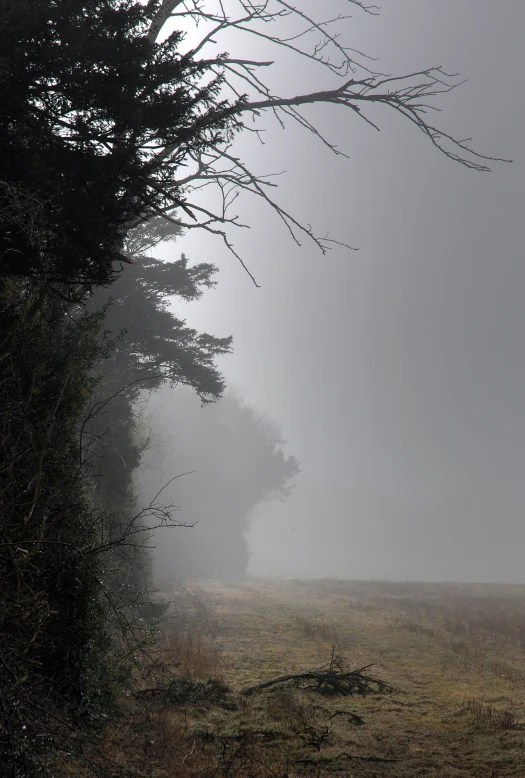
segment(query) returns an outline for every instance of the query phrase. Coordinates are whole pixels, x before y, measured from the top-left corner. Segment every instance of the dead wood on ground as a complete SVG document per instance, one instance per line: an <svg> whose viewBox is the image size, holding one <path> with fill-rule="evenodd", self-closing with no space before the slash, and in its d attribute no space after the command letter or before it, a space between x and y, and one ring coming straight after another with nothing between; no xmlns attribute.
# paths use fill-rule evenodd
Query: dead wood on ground
<svg viewBox="0 0 525 778"><path fill-rule="evenodd" d="M299 673L287 674L255 685L244 689L241 694L247 696L255 692L268 688L277 684L292 683L303 688L308 688L325 695L332 695L351 696L356 694L383 693L390 691L392 687L387 683L363 673L374 665L370 664L355 670L350 670L350 663L346 658L336 655L334 647L332 647L332 654L330 662L315 670Z"/></svg>

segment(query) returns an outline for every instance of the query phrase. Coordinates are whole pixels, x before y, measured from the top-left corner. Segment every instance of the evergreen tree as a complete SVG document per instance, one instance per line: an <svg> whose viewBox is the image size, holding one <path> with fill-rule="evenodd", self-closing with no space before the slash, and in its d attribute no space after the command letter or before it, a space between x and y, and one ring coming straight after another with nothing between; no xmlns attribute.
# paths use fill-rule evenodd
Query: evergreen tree
<svg viewBox="0 0 525 778"><path fill-rule="evenodd" d="M123 259L123 238L132 223L153 217L167 197L176 202L182 195L173 175L166 177L164 170L151 163L156 150L165 149L172 171L185 156L224 139L234 125L227 107L219 100L220 81L208 64L178 53L183 33L175 30L162 44L151 41L146 33L160 5L160 0L150 0L146 4L131 0L7 0L3 3L0 42L0 265L1 274L40 275L48 281L77 285L105 284L114 276L114 262ZM29 223L24 215L29 211L33 217Z"/></svg>
<svg viewBox="0 0 525 778"><path fill-rule="evenodd" d="M88 307L106 311L105 326L116 342L111 358L96 366L101 378L93 404L93 418L84 427L84 439L90 451L96 503L106 516L106 537L113 543L110 588L124 602L143 613L151 609L148 594L150 588L150 560L146 547L150 524L147 516L141 515L135 489L135 478L147 440L138 433L140 418L137 408L138 397L168 381L173 385L186 385L195 391L203 405L215 400L223 394L224 381L215 364L216 357L231 351L231 338L218 338L197 332L174 314L167 301L174 297L187 301L198 299L206 288L213 288L216 269L212 264L191 265L185 256L168 263L146 256L161 240L176 238L177 231L165 220L159 219L129 233L126 247L136 263L117 278L110 290L97 289ZM131 529L132 522L133 542L118 543ZM161 521L170 521L165 513Z"/></svg>
<svg viewBox="0 0 525 778"><path fill-rule="evenodd" d="M123 333L112 360L105 371L107 385L110 371L121 386L136 381L148 381L147 386L154 388L167 378L176 384L186 384L195 390L203 402L219 397L224 389L224 381L214 362L218 356L231 353L232 337L219 338L206 333L199 333L174 313L168 299L176 296L186 302L200 298L205 288L212 288L215 284L212 278L218 268L210 264L191 265L183 254L179 260L163 262L154 258L138 257L135 265L121 274L109 290L98 290L91 303L98 306L109 304L105 322L110 332L115 335Z"/></svg>

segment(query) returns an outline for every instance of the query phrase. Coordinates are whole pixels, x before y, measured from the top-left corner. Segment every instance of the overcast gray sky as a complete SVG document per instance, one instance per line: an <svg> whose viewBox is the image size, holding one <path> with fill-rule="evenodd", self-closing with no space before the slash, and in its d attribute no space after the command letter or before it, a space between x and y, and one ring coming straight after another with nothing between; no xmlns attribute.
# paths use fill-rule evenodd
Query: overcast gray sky
<svg viewBox="0 0 525 778"><path fill-rule="evenodd" d="M216 335L234 335L235 353L220 363L227 378L283 425L289 449L304 466L294 495L284 504L265 505L253 521L250 539L252 573L291 576L307 575L446 580L525 581L525 263L523 255L525 223L525 110L522 55L525 5L521 0L393 0L385 3L378 18L355 14L349 43L379 58L380 69L398 74L437 64L469 81L442 101L441 124L460 137L471 137L477 151L514 159L513 165L495 164L492 174L471 172L443 157L411 127L383 109L373 112L382 130L379 134L344 110L316 108L311 116L351 159L335 158L313 138L295 128L268 130L266 147L257 146L253 137L239 139L237 149L260 172L287 170L280 180L279 201L316 229L360 248L355 254L338 248L324 257L308 243L299 251L271 211L244 200L238 210L253 228L236 237L236 246L261 285L257 290L232 256L211 236L191 233L165 252L183 251L194 261L215 261L220 267L218 290L182 310L190 323ZM283 69L280 77L294 85L298 76Z"/></svg>

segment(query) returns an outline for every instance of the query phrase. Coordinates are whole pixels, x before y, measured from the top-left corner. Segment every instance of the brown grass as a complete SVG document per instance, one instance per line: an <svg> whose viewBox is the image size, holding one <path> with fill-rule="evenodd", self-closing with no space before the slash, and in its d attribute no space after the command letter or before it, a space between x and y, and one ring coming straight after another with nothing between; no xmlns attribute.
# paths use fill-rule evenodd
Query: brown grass
<svg viewBox="0 0 525 778"><path fill-rule="evenodd" d="M163 778L328 778L335 773L350 778L517 778L525 773L525 649L521 619L525 616L525 587L471 586L329 580L325 581L224 584L209 581L175 594L172 621L151 656L149 675L135 678L135 691L181 678L201 686L182 704L165 697L125 697L120 701L121 716L105 730L106 756L122 769L121 775ZM355 668L373 662L371 674L391 684L394 692L383 695L325 698L305 689L277 685L243 698L239 690L277 676L317 668L328 661L334 643ZM207 678L222 679L231 690L206 699L200 694Z"/></svg>
<svg viewBox="0 0 525 778"><path fill-rule="evenodd" d="M461 709L471 714L479 721L496 729L514 729L518 727L521 721L515 711L509 707L501 709L489 704L468 697L461 705Z"/></svg>
<svg viewBox="0 0 525 778"><path fill-rule="evenodd" d="M201 628L188 628L180 630L172 626L160 638L157 651L162 663L176 670L181 677L193 680L222 679L223 667L223 658L219 649L208 637Z"/></svg>

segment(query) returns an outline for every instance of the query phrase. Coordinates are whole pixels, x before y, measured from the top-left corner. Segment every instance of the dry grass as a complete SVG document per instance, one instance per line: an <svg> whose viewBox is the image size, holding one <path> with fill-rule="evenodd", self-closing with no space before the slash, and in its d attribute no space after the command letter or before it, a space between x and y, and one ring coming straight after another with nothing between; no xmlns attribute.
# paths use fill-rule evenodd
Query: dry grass
<svg viewBox="0 0 525 778"><path fill-rule="evenodd" d="M509 707L503 708L498 708L493 705L484 703L478 700L467 698L461 705L461 709L471 714L480 722L496 729L515 729L520 725L521 721L516 712Z"/></svg>
<svg viewBox="0 0 525 778"><path fill-rule="evenodd" d="M162 687L183 678L188 695L130 696L120 701L121 715L105 731L106 755L122 771L113 775L169 778L327 778L333 774L366 778L516 778L525 774L525 684L524 661L525 587L495 587L340 581L224 584L206 581L187 590L175 592L173 618L154 654L149 677L136 678L136 692L156 684ZM243 698L241 689L281 675L313 669L327 662L333 645L348 657L353 668L375 663L370 672L393 686L391 694L344 697L322 697L311 690L280 684ZM221 686L203 686L209 678L221 679L230 689L229 693Z"/></svg>
<svg viewBox="0 0 525 778"><path fill-rule="evenodd" d="M199 628L191 628L180 629L170 626L160 639L156 651L163 664L176 670L181 677L193 680L222 679L223 658L219 649L215 644L211 642L205 632Z"/></svg>

